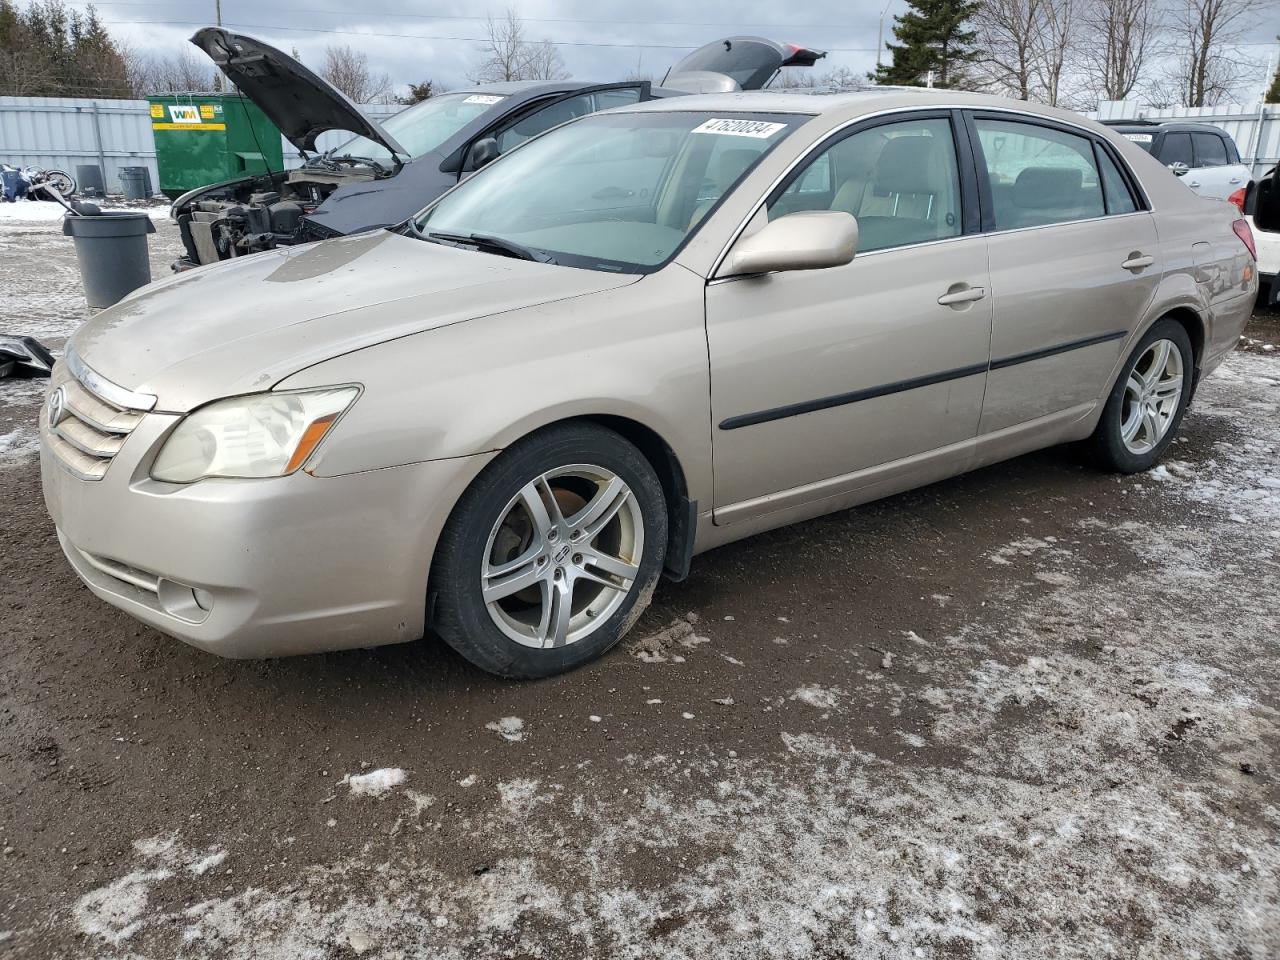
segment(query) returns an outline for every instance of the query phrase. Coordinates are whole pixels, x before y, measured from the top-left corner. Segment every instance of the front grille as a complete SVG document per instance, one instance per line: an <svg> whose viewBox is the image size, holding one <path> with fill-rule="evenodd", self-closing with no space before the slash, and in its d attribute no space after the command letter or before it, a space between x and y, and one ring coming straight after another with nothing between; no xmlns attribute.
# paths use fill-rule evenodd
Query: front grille
<svg viewBox="0 0 1280 960"><path fill-rule="evenodd" d="M130 433L134 430L145 414L145 410L123 406L108 400L73 375L69 363L59 362L53 370L49 397L42 412L47 431L46 442L51 452L69 472L84 480L101 480Z"/></svg>

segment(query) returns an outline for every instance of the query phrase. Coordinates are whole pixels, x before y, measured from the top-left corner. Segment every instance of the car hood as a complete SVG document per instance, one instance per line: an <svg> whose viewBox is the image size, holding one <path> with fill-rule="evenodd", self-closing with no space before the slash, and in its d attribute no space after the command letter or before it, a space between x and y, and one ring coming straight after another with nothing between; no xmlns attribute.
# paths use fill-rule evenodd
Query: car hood
<svg viewBox="0 0 1280 960"><path fill-rule="evenodd" d="M215 398L266 390L305 367L370 345L459 322L616 288L637 281L637 275L619 275L533 262L430 243L401 234L384 231L275 250L184 273L147 286L86 322L68 344L83 363L122 388L157 397L156 410L183 412Z"/></svg>
<svg viewBox="0 0 1280 960"><path fill-rule="evenodd" d="M302 151L314 151L317 137L328 131L338 130L360 135L379 143L395 154L407 159L409 154L381 125L368 117L345 95L292 57L261 41L217 27L206 27L194 34L189 40L208 55L234 85L258 106L292 144Z"/></svg>

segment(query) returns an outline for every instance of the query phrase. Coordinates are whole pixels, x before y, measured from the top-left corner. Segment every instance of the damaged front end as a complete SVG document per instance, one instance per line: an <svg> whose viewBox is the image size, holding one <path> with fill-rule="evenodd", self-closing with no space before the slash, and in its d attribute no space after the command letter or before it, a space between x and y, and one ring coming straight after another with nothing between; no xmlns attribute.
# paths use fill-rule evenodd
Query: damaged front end
<svg viewBox="0 0 1280 960"><path fill-rule="evenodd" d="M178 224L185 253L173 266L175 272L267 250L279 245L290 245L324 239L337 234L303 218L315 210L338 186L381 179L393 174L379 163L352 161L337 162L318 156L297 170L238 179L192 190L178 198L171 207L171 218Z"/></svg>
<svg viewBox="0 0 1280 960"><path fill-rule="evenodd" d="M190 41L207 55L236 88L257 105L306 160L301 168L247 177L194 189L175 200L170 213L180 229L186 254L173 267L180 270L266 250L280 244L294 244L327 237L330 232L303 219L340 186L393 176L409 156L397 140L340 92L291 56L258 40L217 27L199 29ZM386 152L389 161L317 152L317 138L330 131L345 131Z"/></svg>

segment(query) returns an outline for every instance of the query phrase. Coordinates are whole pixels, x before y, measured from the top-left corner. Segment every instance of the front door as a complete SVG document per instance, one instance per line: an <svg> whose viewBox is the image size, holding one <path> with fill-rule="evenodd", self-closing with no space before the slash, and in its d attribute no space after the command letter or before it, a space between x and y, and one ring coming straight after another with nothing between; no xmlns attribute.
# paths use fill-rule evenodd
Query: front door
<svg viewBox="0 0 1280 960"><path fill-rule="evenodd" d="M805 164L772 197L766 213L772 218L803 210L832 209L853 213L860 225L859 250L852 263L839 267L714 281L707 288L706 312L710 355L716 521L733 522L856 487L860 479L850 475L975 437L985 384L992 313L985 237L966 230L953 117L944 112L883 119L841 134Z"/></svg>
<svg viewBox="0 0 1280 960"><path fill-rule="evenodd" d="M1005 114L976 115L972 118L978 149L977 166L984 192L995 314L981 432L987 434L1044 417L1086 407L1101 394L1128 335L1145 312L1161 276L1160 252L1152 217L1102 141L1082 132L1040 121L1009 120Z"/></svg>

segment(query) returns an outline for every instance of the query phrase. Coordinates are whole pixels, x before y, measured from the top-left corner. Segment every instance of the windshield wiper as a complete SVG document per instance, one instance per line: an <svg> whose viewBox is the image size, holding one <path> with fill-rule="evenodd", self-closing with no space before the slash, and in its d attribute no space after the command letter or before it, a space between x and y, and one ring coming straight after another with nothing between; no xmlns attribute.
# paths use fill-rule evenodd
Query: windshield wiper
<svg viewBox="0 0 1280 960"><path fill-rule="evenodd" d="M423 235L425 239L444 242L471 245L479 249L505 254L521 259L550 264L556 264L556 260L546 253L505 238L483 234L458 234L434 231Z"/></svg>

